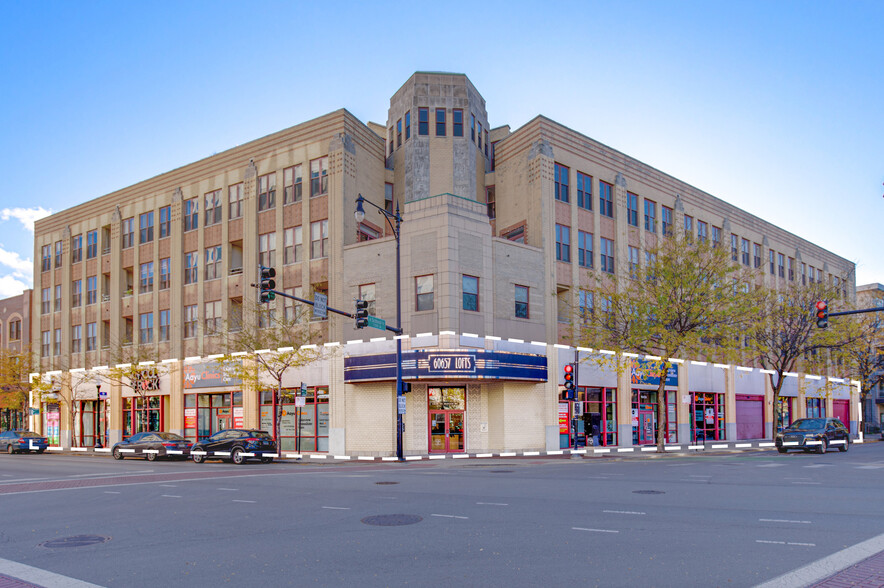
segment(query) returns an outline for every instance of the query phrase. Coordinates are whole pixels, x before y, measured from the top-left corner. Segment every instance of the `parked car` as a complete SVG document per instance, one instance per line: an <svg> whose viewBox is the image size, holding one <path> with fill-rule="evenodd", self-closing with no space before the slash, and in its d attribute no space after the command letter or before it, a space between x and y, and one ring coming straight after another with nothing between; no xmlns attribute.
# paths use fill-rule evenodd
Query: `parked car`
<svg viewBox="0 0 884 588"><path fill-rule="evenodd" d="M202 463L207 459L227 459L236 464L242 464L250 457L258 458L263 463L273 462L273 455L268 456L264 454L277 454L277 446L270 434L265 431L249 429L229 429L217 432L207 439L198 442L192 447L191 454L194 463ZM206 452L204 454L196 452Z"/></svg>
<svg viewBox="0 0 884 588"><path fill-rule="evenodd" d="M28 452L35 452L39 454L43 453L48 446L48 442L46 438L34 432L23 430L11 430L0 433L0 451L4 451L10 454Z"/></svg>
<svg viewBox="0 0 884 588"><path fill-rule="evenodd" d="M778 434L775 440L776 447L780 453L785 453L790 449L797 449L805 451L815 450L819 453L825 453L830 445L837 446L840 451L844 452L848 451L850 442L848 430L838 418L804 418L795 421ZM795 442L798 445L790 445Z"/></svg>
<svg viewBox="0 0 884 588"><path fill-rule="evenodd" d="M124 440L113 445L112 454L115 459L121 460L127 457L138 457L153 461L159 457L166 457L182 459L187 459L190 455L191 448L193 443L174 433L160 432L144 432L135 434ZM170 451L180 451L182 454L169 454Z"/></svg>

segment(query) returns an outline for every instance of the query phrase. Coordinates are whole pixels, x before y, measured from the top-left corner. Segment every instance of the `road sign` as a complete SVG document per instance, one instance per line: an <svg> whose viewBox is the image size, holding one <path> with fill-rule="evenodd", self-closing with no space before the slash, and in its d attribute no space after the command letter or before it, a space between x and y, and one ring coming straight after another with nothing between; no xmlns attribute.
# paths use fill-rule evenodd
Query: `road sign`
<svg viewBox="0 0 884 588"><path fill-rule="evenodd" d="M303 396L299 396L295 398L295 406L298 407L302 407L306 406L306 397Z"/></svg>
<svg viewBox="0 0 884 588"><path fill-rule="evenodd" d="M367 326L370 327L381 330L386 330L386 325L385 320L369 315L367 318Z"/></svg>
<svg viewBox="0 0 884 588"><path fill-rule="evenodd" d="M327 318L327 295L316 292L314 293L313 318Z"/></svg>
<svg viewBox="0 0 884 588"><path fill-rule="evenodd" d="M29 414L33 416L39 415L40 413L40 409L38 408L29 407Z"/></svg>
<svg viewBox="0 0 884 588"><path fill-rule="evenodd" d="M106 399L107 397L107 392L105 391L99 391L99 395L98 393L100 399Z"/></svg>
<svg viewBox="0 0 884 588"><path fill-rule="evenodd" d="M406 397L401 395L397 397L398 401L398 414L402 415L406 413Z"/></svg>

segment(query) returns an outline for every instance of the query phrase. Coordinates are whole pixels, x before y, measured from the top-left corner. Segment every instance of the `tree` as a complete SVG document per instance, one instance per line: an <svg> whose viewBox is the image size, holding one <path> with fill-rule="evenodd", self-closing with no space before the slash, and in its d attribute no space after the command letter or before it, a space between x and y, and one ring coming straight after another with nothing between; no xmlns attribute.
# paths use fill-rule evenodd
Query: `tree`
<svg viewBox="0 0 884 588"><path fill-rule="evenodd" d="M877 313L859 315L852 317L856 330L856 337L851 341L838 350L838 356L845 361L851 378L860 382L860 400L861 406L865 407L868 395L881 379L881 373L884 368L884 341L881 318Z"/></svg>
<svg viewBox="0 0 884 588"><path fill-rule="evenodd" d="M19 351L7 349L0 349L0 409L6 413L4 421L7 428L14 429L14 421L24 421L28 411L28 394L30 390L29 375L33 369L33 357L30 347ZM15 418L13 414L20 414L21 418Z"/></svg>
<svg viewBox="0 0 884 588"><path fill-rule="evenodd" d="M647 263L610 277L599 279L595 293L596 309L583 318L585 323L578 333L579 344L662 357L642 367L659 377L657 415L657 448L662 452L668 426L664 390L667 373L672 364L668 358L701 357L728 360L740 351L739 334L751 304L747 285L753 278L737 263L733 262L729 250L704 242L694 243L679 237L659 239L657 247L648 252Z"/></svg>
<svg viewBox="0 0 884 588"><path fill-rule="evenodd" d="M137 403L144 406L152 392L159 391L160 377L169 372L168 367L163 364L158 364L152 359L156 356L151 345L143 346L117 343L112 354L112 362L107 371L103 373L104 378L112 384L117 384L123 389L129 388L134 393ZM137 420L129 434L133 434L149 430L149 423Z"/></svg>

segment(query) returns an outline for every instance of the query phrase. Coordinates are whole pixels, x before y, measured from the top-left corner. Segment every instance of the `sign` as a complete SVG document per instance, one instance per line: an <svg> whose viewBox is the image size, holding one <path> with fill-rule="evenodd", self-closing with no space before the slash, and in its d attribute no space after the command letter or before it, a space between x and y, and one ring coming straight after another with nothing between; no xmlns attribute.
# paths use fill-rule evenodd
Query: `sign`
<svg viewBox="0 0 884 588"><path fill-rule="evenodd" d="M648 385L659 386L660 381L659 374L661 362L637 358L632 360L630 371L630 383L634 385ZM665 386L670 387L678 387L678 367L675 365L668 368L666 379Z"/></svg>
<svg viewBox="0 0 884 588"><path fill-rule="evenodd" d="M366 317L366 326L374 328L380 330L386 330L386 324L385 320L374 316L370 315Z"/></svg>
<svg viewBox="0 0 884 588"><path fill-rule="evenodd" d="M445 354L432 354L427 357L428 367L428 371L432 374L440 374L449 375L455 373L461 373L470 374L475 373L476 369L475 356L468 354L461 355Z"/></svg>
<svg viewBox="0 0 884 588"><path fill-rule="evenodd" d="M327 295L317 292L314 293L313 318L327 318Z"/></svg>
<svg viewBox="0 0 884 588"><path fill-rule="evenodd" d="M569 422L569 402L560 402L558 406L558 416L559 424L560 432L559 430L560 435L570 435Z"/></svg>
<svg viewBox="0 0 884 588"><path fill-rule="evenodd" d="M706 408L705 411L705 423L708 424L714 424L714 409L712 408Z"/></svg>
<svg viewBox="0 0 884 588"><path fill-rule="evenodd" d="M107 391L105 391L99 390L98 397L99 395L99 399L106 399L107 397Z"/></svg>
<svg viewBox="0 0 884 588"><path fill-rule="evenodd" d="M137 372L132 376L132 387L135 392L154 391L160 391L160 377L156 368L147 368Z"/></svg>
<svg viewBox="0 0 884 588"><path fill-rule="evenodd" d="M401 395L397 397L398 405L398 414L402 415L407 413L406 412L406 397Z"/></svg>
<svg viewBox="0 0 884 588"><path fill-rule="evenodd" d="M227 374L224 369L223 365L216 362L208 362L204 363L183 364L184 384L184 389L192 389L207 388L223 386L237 386L242 384L241 379Z"/></svg>
<svg viewBox="0 0 884 588"><path fill-rule="evenodd" d="M185 408L185 429L197 429L197 408Z"/></svg>
<svg viewBox="0 0 884 588"><path fill-rule="evenodd" d="M233 407L233 428L240 429L244 427L244 407Z"/></svg>
<svg viewBox="0 0 884 588"><path fill-rule="evenodd" d="M40 409L38 408L29 407L29 414L33 416L39 415L40 413Z"/></svg>
<svg viewBox="0 0 884 588"><path fill-rule="evenodd" d="M432 350L402 351L402 374L404 379L481 379L514 380L544 382L548 380L547 357L543 355L473 349L448 351ZM348 383L366 381L394 380L396 376L396 353L350 356L344 357L344 381Z"/></svg>
<svg viewBox="0 0 884 588"><path fill-rule="evenodd" d="M306 397L302 396L299 396L295 398L295 406L297 407L301 407L306 406Z"/></svg>
<svg viewBox="0 0 884 588"><path fill-rule="evenodd" d="M635 427L634 428L638 426L638 409L634 408L632 410L631 408L632 414L632 427Z"/></svg>

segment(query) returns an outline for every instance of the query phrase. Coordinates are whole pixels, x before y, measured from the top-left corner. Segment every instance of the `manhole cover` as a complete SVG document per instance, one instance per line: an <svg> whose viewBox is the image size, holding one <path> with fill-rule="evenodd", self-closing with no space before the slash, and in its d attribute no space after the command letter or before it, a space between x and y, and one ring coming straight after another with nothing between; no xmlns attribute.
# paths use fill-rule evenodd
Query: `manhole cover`
<svg viewBox="0 0 884 588"><path fill-rule="evenodd" d="M399 484L399 482L391 481L378 481L380 482L375 482L376 485L394 485Z"/></svg>
<svg viewBox="0 0 884 588"><path fill-rule="evenodd" d="M81 547L99 544L109 541L111 538L106 536L92 535L78 535L74 536L52 539L39 544L40 546L53 549L60 548L68 548Z"/></svg>
<svg viewBox="0 0 884 588"><path fill-rule="evenodd" d="M422 517L417 515L403 514L392 514L388 515L378 515L366 517L360 520L362 523L376 526L401 526L413 524L422 521Z"/></svg>
<svg viewBox="0 0 884 588"><path fill-rule="evenodd" d="M635 490L637 491L633 491L633 493L640 494L649 494L654 495L658 494L662 494L666 493L664 491L654 490Z"/></svg>
<svg viewBox="0 0 884 588"><path fill-rule="evenodd" d="M513 473L513 470L488 470L492 473Z"/></svg>

